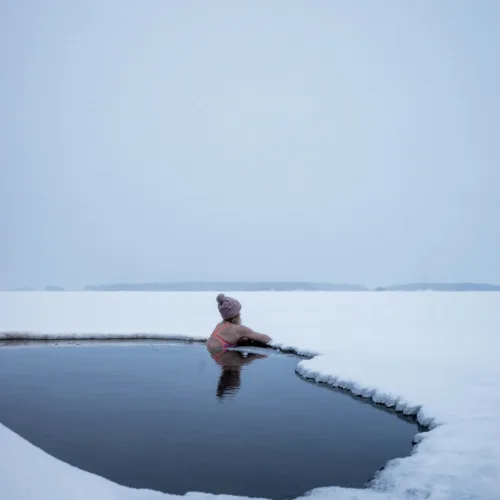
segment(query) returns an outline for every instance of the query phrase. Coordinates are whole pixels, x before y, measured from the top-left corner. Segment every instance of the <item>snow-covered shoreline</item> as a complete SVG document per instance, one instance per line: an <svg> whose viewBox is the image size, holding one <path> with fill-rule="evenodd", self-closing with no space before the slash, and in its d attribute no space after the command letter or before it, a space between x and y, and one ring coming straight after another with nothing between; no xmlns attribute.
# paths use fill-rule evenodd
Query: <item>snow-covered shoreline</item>
<svg viewBox="0 0 500 500"><path fill-rule="evenodd" d="M411 456L390 462L376 478L370 489L360 490L331 487L314 490L313 498L350 499L500 499L500 370L498 361L500 350L500 293L402 293L380 294L328 292L300 293L247 292L235 294L242 301L244 318L249 325L272 336L276 347L316 357L299 362L297 369L301 375L340 387L407 414L416 414L419 422L433 430L417 435L418 444ZM214 293L73 292L45 293L0 293L0 340L17 339L166 338L204 340L217 319ZM146 500L174 497L162 493L125 488L56 460L5 428L0 422L0 499L51 499L77 500L81 498Z"/></svg>

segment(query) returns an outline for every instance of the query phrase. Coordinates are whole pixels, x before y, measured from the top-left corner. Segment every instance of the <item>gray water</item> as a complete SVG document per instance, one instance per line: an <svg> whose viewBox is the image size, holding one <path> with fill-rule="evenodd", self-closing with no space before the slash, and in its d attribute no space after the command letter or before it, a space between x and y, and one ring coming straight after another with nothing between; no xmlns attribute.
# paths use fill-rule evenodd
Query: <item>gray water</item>
<svg viewBox="0 0 500 500"><path fill-rule="evenodd" d="M32 443L59 459L124 485L179 494L194 491L274 498L294 498L316 487L336 485L361 488L390 458L406 456L411 452L412 438L419 430L415 424L363 401L327 387L304 381L294 372L299 358L265 349L247 349L233 352L218 363L210 356L203 345L160 342L136 342L132 343L39 344L32 346L15 346L11 343L0 348L0 421Z"/></svg>

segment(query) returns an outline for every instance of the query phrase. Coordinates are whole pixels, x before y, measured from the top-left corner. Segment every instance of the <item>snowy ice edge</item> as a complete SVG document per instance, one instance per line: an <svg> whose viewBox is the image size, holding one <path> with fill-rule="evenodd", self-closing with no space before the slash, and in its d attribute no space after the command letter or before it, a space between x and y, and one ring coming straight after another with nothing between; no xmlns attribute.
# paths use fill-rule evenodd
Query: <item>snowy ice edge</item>
<svg viewBox="0 0 500 500"><path fill-rule="evenodd" d="M399 413L405 416L414 416L421 427L430 430L436 427L435 419L424 414L422 410L422 405L417 405L411 404L400 397L395 397L348 379L343 379L337 376L319 371L309 367L308 362L313 360L304 360L299 362L296 368L296 372L305 379L312 380L318 383L324 383L336 388L342 389L362 398L367 400L371 400L374 404L382 405ZM320 357L323 355L318 355L313 358Z"/></svg>
<svg viewBox="0 0 500 500"><path fill-rule="evenodd" d="M64 332L54 333L26 331L0 331L0 341L16 341L29 340L33 341L70 340L164 340L194 342L204 342L209 338L206 336L185 335L149 332L132 332L96 333L74 333ZM271 342L269 346L277 351L293 353L299 356L312 357L319 355L319 352L286 345L275 342Z"/></svg>
<svg viewBox="0 0 500 500"><path fill-rule="evenodd" d="M415 416L420 425L430 430L436 426L433 418L424 415L421 405L412 405L406 402L400 397L392 397L380 391L314 367L315 362L325 357L322 353L276 342L271 342L271 348L277 351L292 353L309 358L298 362L296 372L304 378L345 390L355 395L382 405L406 416ZM207 336L182 335L148 332L122 333L51 333L23 331L0 331L0 341L30 340L34 341L73 340L166 340L196 342L206 342ZM384 469L407 457L392 460L385 464L381 470L374 472L374 476L364 490L339 487L335 486L319 487L306 492L295 500L320 498L342 500L395 500L401 498L379 488L384 488ZM145 489L135 489L124 486L64 462L33 445L20 436L4 426L0 423L0 429L14 434L17 438L43 454L49 459L71 468L82 474L87 474L103 480L129 492L134 500L186 498L193 500L216 498L220 500L228 499L251 498L231 495L218 495L202 492L188 492L182 496ZM410 456L416 453L418 444L421 440L423 434L417 433L414 437L414 445ZM116 498L125 499L126 495L120 495ZM412 495L411 498L419 499L422 497ZM252 497L256 500L269 500L256 498Z"/></svg>
<svg viewBox="0 0 500 500"><path fill-rule="evenodd" d="M124 332L108 333L67 333L63 332L59 333L50 333L27 331L0 331L0 340L106 340L110 339L119 340L137 340L141 339L148 340L170 340L197 341L199 342L206 341L207 336L192 336L173 334L146 332L138 332L128 333Z"/></svg>

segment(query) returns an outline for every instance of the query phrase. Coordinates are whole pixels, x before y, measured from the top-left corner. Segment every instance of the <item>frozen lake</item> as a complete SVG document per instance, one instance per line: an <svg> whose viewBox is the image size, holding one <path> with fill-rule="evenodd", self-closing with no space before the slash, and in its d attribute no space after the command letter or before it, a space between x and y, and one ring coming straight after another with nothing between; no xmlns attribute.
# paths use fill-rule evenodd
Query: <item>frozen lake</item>
<svg viewBox="0 0 500 500"><path fill-rule="evenodd" d="M419 499L442 500L463 499L496 500L500 497L500 379L500 293L237 293L236 297L243 303L243 318L248 325L271 335L275 346L316 356L298 363L297 370L303 375L358 394L403 413L416 415L420 423L430 426L431 431L417 434L418 443L410 456L391 460L368 489L351 489L337 486L333 477L329 484L319 483L313 498L372 500ZM218 319L213 293L2 293L0 297L0 339L31 338L102 338L117 337L206 338ZM168 498L165 493L131 489L72 467L47 455L0 424L0 497L12 500L31 498L62 500L99 499L154 500ZM193 494L189 498L206 498L206 494Z"/></svg>

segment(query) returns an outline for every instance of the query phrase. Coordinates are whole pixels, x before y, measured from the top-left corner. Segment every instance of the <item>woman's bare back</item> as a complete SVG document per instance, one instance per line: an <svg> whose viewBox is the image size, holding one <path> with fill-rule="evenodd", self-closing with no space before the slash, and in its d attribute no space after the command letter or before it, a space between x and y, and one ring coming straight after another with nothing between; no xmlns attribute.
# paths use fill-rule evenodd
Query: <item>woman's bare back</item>
<svg viewBox="0 0 500 500"><path fill-rule="evenodd" d="M258 333L247 327L242 325L223 321L217 325L207 342L207 347L210 349L216 349L225 348L224 343L230 344L233 346L237 345L241 340L248 339L253 340L264 344L270 342L271 338L267 335Z"/></svg>

